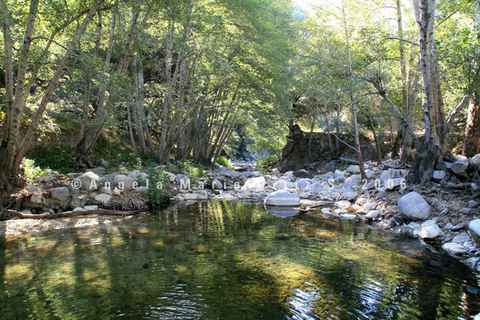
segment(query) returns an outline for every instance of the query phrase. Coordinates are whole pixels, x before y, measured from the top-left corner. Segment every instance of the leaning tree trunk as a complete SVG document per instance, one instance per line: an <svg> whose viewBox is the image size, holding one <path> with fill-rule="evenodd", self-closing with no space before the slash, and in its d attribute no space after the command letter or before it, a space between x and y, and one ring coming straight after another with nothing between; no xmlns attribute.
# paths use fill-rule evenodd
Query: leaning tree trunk
<svg viewBox="0 0 480 320"><path fill-rule="evenodd" d="M480 103L477 98L471 97L468 109L467 122L465 131L463 151L466 156L470 157L480 153Z"/></svg>

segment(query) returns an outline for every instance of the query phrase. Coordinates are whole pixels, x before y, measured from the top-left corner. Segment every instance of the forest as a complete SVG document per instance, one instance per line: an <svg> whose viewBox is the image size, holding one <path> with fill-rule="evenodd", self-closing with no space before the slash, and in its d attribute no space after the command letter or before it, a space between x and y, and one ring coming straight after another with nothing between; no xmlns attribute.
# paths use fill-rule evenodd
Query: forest
<svg viewBox="0 0 480 320"><path fill-rule="evenodd" d="M473 156L480 152L478 39L480 24L480 4L476 1L323 1L311 4L301 2L256 0L234 1L15 1L1 0L2 27L0 77L1 164L0 189L9 192L21 185L23 160L32 158L39 166L66 172L94 167L98 160L155 162L188 161L209 166L221 157L236 158L246 151L261 158L279 156L290 126L296 122L306 131L331 133L338 138L343 134L352 137L350 147L362 164L361 135L375 142L377 158L382 159L388 154L413 163L416 182L428 181L437 162L450 153Z"/></svg>
<svg viewBox="0 0 480 320"><path fill-rule="evenodd" d="M0 310L2 319L372 319L480 319L480 0L0 0Z"/></svg>

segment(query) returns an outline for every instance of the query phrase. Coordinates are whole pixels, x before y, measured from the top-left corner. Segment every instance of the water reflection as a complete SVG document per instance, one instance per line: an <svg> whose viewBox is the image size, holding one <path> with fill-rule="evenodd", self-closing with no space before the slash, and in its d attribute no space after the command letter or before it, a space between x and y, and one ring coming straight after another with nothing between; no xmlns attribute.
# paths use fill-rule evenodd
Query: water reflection
<svg viewBox="0 0 480 320"><path fill-rule="evenodd" d="M282 218L288 218L293 217L298 215L300 211L298 208L286 207L266 207L267 212L274 216Z"/></svg>
<svg viewBox="0 0 480 320"><path fill-rule="evenodd" d="M444 257L428 256L415 248L416 243L388 239L372 230L350 222L329 221L313 215L303 215L280 219L260 206L231 203L213 202L199 204L189 208L174 208L156 215L129 221L120 226L102 225L97 228L66 231L5 243L0 251L0 305L3 319L272 319L465 319L480 311L478 281L461 265Z"/></svg>

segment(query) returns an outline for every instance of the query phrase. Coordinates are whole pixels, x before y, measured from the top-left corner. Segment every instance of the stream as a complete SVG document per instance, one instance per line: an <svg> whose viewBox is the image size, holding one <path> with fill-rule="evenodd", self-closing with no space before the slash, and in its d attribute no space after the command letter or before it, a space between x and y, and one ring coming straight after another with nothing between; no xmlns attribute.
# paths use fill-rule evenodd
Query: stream
<svg viewBox="0 0 480 320"><path fill-rule="evenodd" d="M459 262L442 255L425 250L417 240L403 239L390 234L384 234L363 224L347 221L327 220L316 214L282 217L270 213L261 206L236 202L218 202L210 201L182 208L170 208L157 214L131 219L120 225L100 225L95 227L54 231L2 243L0 250L0 318L4 320L17 319L292 319L469 319L480 311L480 276L475 275Z"/></svg>

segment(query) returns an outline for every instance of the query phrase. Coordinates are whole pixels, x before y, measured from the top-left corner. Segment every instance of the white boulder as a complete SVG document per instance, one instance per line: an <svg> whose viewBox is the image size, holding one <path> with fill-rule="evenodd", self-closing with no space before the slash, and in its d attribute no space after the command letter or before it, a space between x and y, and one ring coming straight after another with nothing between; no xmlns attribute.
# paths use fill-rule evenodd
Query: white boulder
<svg viewBox="0 0 480 320"><path fill-rule="evenodd" d="M264 192L266 183L265 177L261 176L262 177L256 177L247 179L245 183L242 187L241 189L242 191L255 192Z"/></svg>
<svg viewBox="0 0 480 320"><path fill-rule="evenodd" d="M430 216L431 212L431 207L425 200L421 195L416 192L411 192L399 198L398 204L401 214L410 219L417 220L425 220Z"/></svg>
<svg viewBox="0 0 480 320"><path fill-rule="evenodd" d="M92 171L88 171L79 177L81 188L84 190L92 191L97 190L100 186L100 177Z"/></svg>
<svg viewBox="0 0 480 320"><path fill-rule="evenodd" d="M283 190L288 189L288 181L281 179L280 179L273 184L273 188L276 190Z"/></svg>
<svg viewBox="0 0 480 320"><path fill-rule="evenodd" d="M461 155L457 155L456 157L456 161L452 163L449 164L449 169L456 174L461 175L463 175L466 171L467 170L469 165L469 161L467 157Z"/></svg>
<svg viewBox="0 0 480 320"><path fill-rule="evenodd" d="M433 239L438 237L442 235L442 231L439 226L438 226L434 220L428 220L421 224L420 229L419 236L423 239Z"/></svg>

